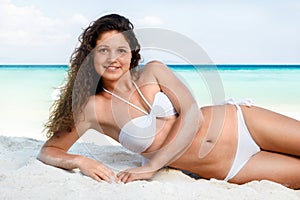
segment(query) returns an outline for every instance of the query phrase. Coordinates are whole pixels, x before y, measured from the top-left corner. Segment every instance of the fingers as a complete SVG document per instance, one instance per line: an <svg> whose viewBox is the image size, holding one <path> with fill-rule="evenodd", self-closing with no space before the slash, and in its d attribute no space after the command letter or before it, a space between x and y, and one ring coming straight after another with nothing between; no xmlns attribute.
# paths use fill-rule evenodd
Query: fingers
<svg viewBox="0 0 300 200"><path fill-rule="evenodd" d="M117 175L118 179L124 183L128 183L133 181L136 180L137 180L136 174L128 172L129 171L125 171L121 172Z"/></svg>
<svg viewBox="0 0 300 200"><path fill-rule="evenodd" d="M117 174L118 179L123 182L126 183L127 183L137 180L145 180L150 179L153 175L154 173L145 172L141 172L135 171L137 168L136 169L132 169L132 170L129 169L121 172Z"/></svg>
<svg viewBox="0 0 300 200"><path fill-rule="evenodd" d="M95 174L90 176L92 177L90 178L92 178L97 181L100 182L103 180L97 175Z"/></svg>
<svg viewBox="0 0 300 200"><path fill-rule="evenodd" d="M100 164L97 163L97 165L93 167L90 168L83 173L88 176L89 176L95 180L99 182L105 181L106 182L110 183L117 182L118 180L118 179L113 171L108 168L104 165Z"/></svg>
<svg viewBox="0 0 300 200"><path fill-rule="evenodd" d="M114 172L110 169L103 165L103 167L104 169L100 171L100 172L102 176L100 176L104 179L103 180L109 183L116 182L117 178Z"/></svg>
<svg viewBox="0 0 300 200"><path fill-rule="evenodd" d="M124 183L133 182L131 181L138 180L149 179L153 177L155 170L154 171L144 167L131 168L121 172L116 176L114 172L110 169L104 165L96 161L89 159L85 163L85 164L81 166L80 170L86 175L89 176L95 180L99 182L106 181L104 182L113 183L117 183L121 181Z"/></svg>
<svg viewBox="0 0 300 200"><path fill-rule="evenodd" d="M104 181L108 182L109 183L115 182L113 181L116 179L114 174L110 174L112 173L109 171L98 171L100 170L96 171L95 170L94 174L91 175L92 178L99 182Z"/></svg>

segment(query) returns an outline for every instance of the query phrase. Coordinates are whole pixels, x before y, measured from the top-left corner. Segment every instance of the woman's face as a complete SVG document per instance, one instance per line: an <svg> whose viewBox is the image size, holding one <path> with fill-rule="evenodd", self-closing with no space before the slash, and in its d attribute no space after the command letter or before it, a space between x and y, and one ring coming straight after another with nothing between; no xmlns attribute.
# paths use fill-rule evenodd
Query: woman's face
<svg viewBox="0 0 300 200"><path fill-rule="evenodd" d="M94 53L94 63L95 69L100 76L104 79L108 80L113 81L119 80L123 75L129 71L132 56L131 51L129 44L125 38L122 34L116 31L108 31L99 36L96 42L96 45Z"/></svg>

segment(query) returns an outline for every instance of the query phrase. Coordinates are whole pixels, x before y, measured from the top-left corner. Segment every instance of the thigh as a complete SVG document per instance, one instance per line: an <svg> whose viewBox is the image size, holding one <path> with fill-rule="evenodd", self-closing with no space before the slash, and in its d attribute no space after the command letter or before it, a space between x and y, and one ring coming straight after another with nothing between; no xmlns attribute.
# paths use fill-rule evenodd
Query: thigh
<svg viewBox="0 0 300 200"><path fill-rule="evenodd" d="M262 149L300 156L300 150L299 146L300 142L300 121L296 120L272 111L258 107L253 106L249 107L242 106L242 111L244 116L245 122L252 136L256 142Z"/></svg>
<svg viewBox="0 0 300 200"><path fill-rule="evenodd" d="M297 189L300 188L300 175L299 171L300 167L300 158L272 152L261 151L253 156L235 177L228 182L240 184L246 183L255 180L268 180L276 182L291 188Z"/></svg>

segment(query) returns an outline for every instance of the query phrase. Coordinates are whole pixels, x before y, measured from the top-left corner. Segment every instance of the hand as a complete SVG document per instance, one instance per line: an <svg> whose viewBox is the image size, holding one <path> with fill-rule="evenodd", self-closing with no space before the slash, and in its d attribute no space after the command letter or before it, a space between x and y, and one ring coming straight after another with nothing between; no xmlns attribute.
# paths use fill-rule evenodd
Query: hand
<svg viewBox="0 0 300 200"><path fill-rule="evenodd" d="M100 182L103 180L109 183L116 182L117 182L117 178L114 172L104 165L95 160L85 157L81 156L83 157L80 157L79 166L80 171L85 175L89 176L90 177L99 182Z"/></svg>
<svg viewBox="0 0 300 200"><path fill-rule="evenodd" d="M135 180L145 180L150 179L153 177L157 170L153 169L149 166L145 165L145 166L134 168L126 169L126 170L121 172L117 174L118 180L119 180L125 183L131 182Z"/></svg>

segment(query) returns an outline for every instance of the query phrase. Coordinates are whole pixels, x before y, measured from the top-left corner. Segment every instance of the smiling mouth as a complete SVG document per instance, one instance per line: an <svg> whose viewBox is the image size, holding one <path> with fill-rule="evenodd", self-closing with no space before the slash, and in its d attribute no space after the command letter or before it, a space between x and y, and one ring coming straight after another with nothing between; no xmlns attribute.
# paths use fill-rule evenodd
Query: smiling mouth
<svg viewBox="0 0 300 200"><path fill-rule="evenodd" d="M121 68L122 67L116 66L105 66L105 69L111 71L115 71Z"/></svg>

